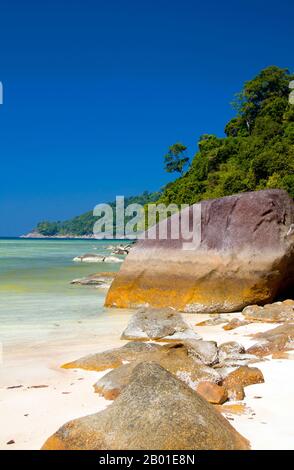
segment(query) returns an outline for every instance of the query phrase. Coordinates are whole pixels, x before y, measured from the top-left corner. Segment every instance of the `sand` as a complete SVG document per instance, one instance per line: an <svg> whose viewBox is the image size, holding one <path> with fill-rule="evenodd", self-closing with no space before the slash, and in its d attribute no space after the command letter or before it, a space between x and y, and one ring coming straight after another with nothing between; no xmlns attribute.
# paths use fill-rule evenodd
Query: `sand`
<svg viewBox="0 0 294 470"><path fill-rule="evenodd" d="M111 403L93 392L93 385L105 372L101 373L78 370L62 370L59 365L84 355L123 345L125 343L119 339L120 334L130 318L130 312L110 311L97 320L96 328L75 326L74 333L70 331L59 331L57 337L49 337L46 341L24 345L18 344L9 344L4 347L2 364L0 368L0 449L39 449L47 438L63 424L69 420L102 410ZM270 359L255 365L263 371L265 383L246 387L245 412L240 415L226 413L233 426L250 441L253 449L294 449L294 409L292 405L294 393L294 377L293 370L294 362L290 359ZM248 325L229 331L224 331L221 325L214 326L194 327L205 340L214 340L219 343L234 340L248 346L254 342L247 336L251 333L266 330L277 325L261 324ZM192 325L208 317L208 315L183 315ZM237 314L225 315L232 318ZM8 388L20 385L20 388ZM12 444L6 443L13 440Z"/></svg>

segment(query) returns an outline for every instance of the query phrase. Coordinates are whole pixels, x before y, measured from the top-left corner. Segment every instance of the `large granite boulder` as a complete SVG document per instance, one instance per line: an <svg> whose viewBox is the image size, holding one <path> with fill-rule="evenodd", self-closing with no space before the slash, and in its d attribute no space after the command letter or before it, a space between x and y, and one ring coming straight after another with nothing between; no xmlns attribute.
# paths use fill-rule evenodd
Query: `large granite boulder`
<svg viewBox="0 0 294 470"><path fill-rule="evenodd" d="M189 239L171 239L171 223L177 215L176 213L168 220L167 239L159 239L159 232L162 222L148 231L147 239L138 241L125 260L108 293L105 305L127 308L149 305L155 307L173 307L180 311L193 312L227 312L238 311L251 304L264 304L270 302L283 290L293 288L294 272L294 238L293 234L294 212L293 200L285 191L272 189L246 193L200 202L201 216L200 220L201 236L200 243L190 244L186 250ZM186 233L192 225L192 217L194 205L180 213L180 226L186 228ZM155 239L151 239L152 233Z"/></svg>
<svg viewBox="0 0 294 470"><path fill-rule="evenodd" d="M112 404L104 410L98 413L71 421L63 426L44 443L43 450L197 450L246 450L250 447L248 441L238 433L222 415L200 395L157 364L148 362L139 364L134 370L129 384Z"/></svg>

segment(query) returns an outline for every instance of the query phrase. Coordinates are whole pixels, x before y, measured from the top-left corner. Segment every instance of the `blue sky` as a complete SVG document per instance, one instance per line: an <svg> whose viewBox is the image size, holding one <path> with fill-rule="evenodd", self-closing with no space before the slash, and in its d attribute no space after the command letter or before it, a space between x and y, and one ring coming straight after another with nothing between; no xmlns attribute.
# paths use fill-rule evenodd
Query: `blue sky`
<svg viewBox="0 0 294 470"><path fill-rule="evenodd" d="M294 2L253 0L225 1L107 0L72 0L30 1L0 0L0 79L4 87L4 103L0 108L0 147L1 169L0 202L0 235L18 235L27 231L42 219L65 219L91 209L98 203L112 200L117 194L132 195L148 190L157 190L173 177L164 172L162 158L169 145L179 140L189 146L190 156L195 152L197 140L202 133L222 134L225 123L233 114L230 104L234 94L240 90L244 81L253 77L260 69L273 64L294 70Z"/></svg>

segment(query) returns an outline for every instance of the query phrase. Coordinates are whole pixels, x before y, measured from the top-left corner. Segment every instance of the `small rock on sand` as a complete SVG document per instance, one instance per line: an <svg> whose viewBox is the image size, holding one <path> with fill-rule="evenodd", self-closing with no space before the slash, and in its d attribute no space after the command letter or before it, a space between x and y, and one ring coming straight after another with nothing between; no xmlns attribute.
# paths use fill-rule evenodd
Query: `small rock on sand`
<svg viewBox="0 0 294 470"><path fill-rule="evenodd" d="M215 404L223 404L228 398L228 394L226 389L222 386L209 382L203 381L204 382L200 382L196 390L199 394L209 402Z"/></svg>
<svg viewBox="0 0 294 470"><path fill-rule="evenodd" d="M233 318L233 319L229 321L226 325L223 326L223 329L227 331L232 330L238 328L242 326L248 325L250 322L245 320L241 320L237 318Z"/></svg>
<svg viewBox="0 0 294 470"><path fill-rule="evenodd" d="M182 341L192 339L202 339L183 319L181 315L171 308L158 309L154 308L141 308L132 316L126 328L122 334L120 339L133 340L147 340Z"/></svg>
<svg viewBox="0 0 294 470"><path fill-rule="evenodd" d="M294 322L286 322L279 326L271 329L264 332L253 335L258 341L252 346L247 350L248 353L263 357L272 354L283 352L290 351L294 349Z"/></svg>
<svg viewBox="0 0 294 470"><path fill-rule="evenodd" d="M230 319L226 316L220 315L212 315L211 318L208 319L203 321L196 324L196 326L213 326L223 324L228 322L229 320Z"/></svg>
<svg viewBox="0 0 294 470"><path fill-rule="evenodd" d="M262 383L264 382L264 378L262 373L259 368L254 367L242 366L233 371L225 378L223 382L223 386L228 390L234 390L240 386L245 387L249 385Z"/></svg>
<svg viewBox="0 0 294 470"><path fill-rule="evenodd" d="M251 305L244 308L242 313L247 320L258 322L279 322L294 321L294 300L288 300L281 302L276 302L271 304L267 304L262 307L255 305Z"/></svg>

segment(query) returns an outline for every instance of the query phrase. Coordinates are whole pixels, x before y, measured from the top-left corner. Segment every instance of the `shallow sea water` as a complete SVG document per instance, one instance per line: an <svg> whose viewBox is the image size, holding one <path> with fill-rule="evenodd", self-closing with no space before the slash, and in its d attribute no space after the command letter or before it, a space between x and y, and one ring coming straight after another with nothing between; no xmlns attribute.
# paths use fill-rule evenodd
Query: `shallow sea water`
<svg viewBox="0 0 294 470"><path fill-rule="evenodd" d="M71 285L69 281L94 273L104 271L118 271L121 263L110 264L102 263L81 263L72 261L74 257L86 253L91 253L108 255L112 252L106 248L119 242L101 240L5 239L0 239L0 341L4 345L46 342L49 338L62 340L63 335L65 340L73 336L82 335L101 327L101 321L105 315L109 315L109 309L104 309L103 305L106 291L92 287Z"/></svg>

